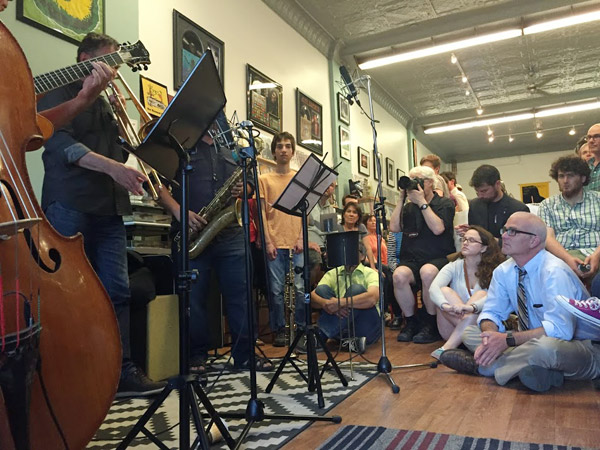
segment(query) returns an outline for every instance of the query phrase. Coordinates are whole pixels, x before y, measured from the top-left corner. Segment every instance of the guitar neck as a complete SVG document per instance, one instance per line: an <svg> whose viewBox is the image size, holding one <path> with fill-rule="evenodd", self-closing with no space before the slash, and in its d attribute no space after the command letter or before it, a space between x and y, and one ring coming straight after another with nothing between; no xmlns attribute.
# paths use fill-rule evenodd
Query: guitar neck
<svg viewBox="0 0 600 450"><path fill-rule="evenodd" d="M93 69L92 62L103 62L112 67L122 64L124 61L119 52L116 52L86 60L65 68L63 68L34 77L35 95L40 95L82 79L90 75Z"/></svg>

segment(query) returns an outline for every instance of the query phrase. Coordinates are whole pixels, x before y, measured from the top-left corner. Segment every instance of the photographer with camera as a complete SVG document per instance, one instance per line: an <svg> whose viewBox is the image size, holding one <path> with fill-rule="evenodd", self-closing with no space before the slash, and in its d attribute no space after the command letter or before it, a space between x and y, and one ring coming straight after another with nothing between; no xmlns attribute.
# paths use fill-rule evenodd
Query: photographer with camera
<svg viewBox="0 0 600 450"><path fill-rule="evenodd" d="M594 274L598 271L600 259L600 192L584 189L590 178L590 170L586 162L574 155L558 158L551 166L550 175L558 184L560 193L541 202L538 214L548 228L546 244L546 249L553 254L564 261L580 278L591 280Z"/></svg>
<svg viewBox="0 0 600 450"><path fill-rule="evenodd" d="M430 300L429 289L431 284L441 268L448 262L447 255L455 252L453 236L453 223L455 208L451 200L441 197L433 190L435 177L434 171L430 167L421 166L412 168L408 177L401 177L398 186L404 190L401 198L392 214L390 228L391 232L403 232L398 265L393 274L394 293L407 322L396 339L401 342L430 343L440 339L436 323L436 305ZM417 318L416 312L416 304L414 292L422 290L422 300L424 307Z"/></svg>

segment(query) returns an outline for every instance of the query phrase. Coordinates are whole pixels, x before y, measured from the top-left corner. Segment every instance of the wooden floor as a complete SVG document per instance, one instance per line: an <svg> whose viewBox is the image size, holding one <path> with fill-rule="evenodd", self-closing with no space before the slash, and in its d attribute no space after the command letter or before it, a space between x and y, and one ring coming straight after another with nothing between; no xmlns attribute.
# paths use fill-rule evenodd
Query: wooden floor
<svg viewBox="0 0 600 450"><path fill-rule="evenodd" d="M514 380L505 387L498 386L493 379L459 374L439 364L438 368L394 369L392 376L401 389L399 394L393 395L385 376L378 375L330 412L342 416L342 424L315 423L288 444L284 449L310 449L318 447L341 426L348 424L383 426L400 429L423 430L476 437L483 437L517 441L600 448L600 391L595 390L591 381L567 381L563 387L543 394L533 393ZM442 343L422 345L397 342L395 338L397 333L387 330L387 354L393 365L421 363L431 361L429 354ZM375 344L364 354L368 359L377 362L381 354L381 345ZM265 344L264 349L268 356L282 356L282 351ZM341 358L346 359L348 354L342 354Z"/></svg>

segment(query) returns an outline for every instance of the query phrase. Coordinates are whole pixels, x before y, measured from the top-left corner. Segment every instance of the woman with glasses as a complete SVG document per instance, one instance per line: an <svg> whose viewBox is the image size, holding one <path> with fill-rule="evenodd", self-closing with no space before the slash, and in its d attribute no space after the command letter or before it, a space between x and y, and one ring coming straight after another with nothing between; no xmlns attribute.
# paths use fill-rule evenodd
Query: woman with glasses
<svg viewBox="0 0 600 450"><path fill-rule="evenodd" d="M429 291L431 300L435 303L441 312L437 314L437 324L439 332L446 341L444 345L430 354L438 360L445 350L456 348L461 342L461 334L467 326L475 324L486 298L493 271L505 259L495 238L487 231L481 227L473 225L468 228L462 239L462 247L459 258L443 267L432 283Z"/></svg>

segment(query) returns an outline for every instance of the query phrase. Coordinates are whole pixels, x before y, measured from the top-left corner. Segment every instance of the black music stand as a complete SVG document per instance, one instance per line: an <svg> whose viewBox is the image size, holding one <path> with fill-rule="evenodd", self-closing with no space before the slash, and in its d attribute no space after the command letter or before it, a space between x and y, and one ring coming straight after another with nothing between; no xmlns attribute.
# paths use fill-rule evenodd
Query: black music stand
<svg viewBox="0 0 600 450"><path fill-rule="evenodd" d="M189 270L189 255L187 250L189 238L188 220L189 210L189 174L192 170L188 150L192 148L211 125L226 102L224 93L210 50L205 52L159 120L136 152L137 156L168 179L174 179L178 168L182 165L182 194L180 223L181 247L181 262L177 282L179 301L179 374L169 379L166 387L160 393L117 448L121 450L126 449L140 431L161 449L169 450L158 438L144 426L173 390L179 391L179 407L180 449L185 450L190 449L190 409L198 435L194 443L195 448L198 441L203 449L209 449L209 441L203 425L198 401L200 401L219 430L228 446L232 449L236 444L203 389L197 375L189 374L189 319L191 282L196 279L197 274Z"/></svg>
<svg viewBox="0 0 600 450"><path fill-rule="evenodd" d="M281 211L294 216L301 216L302 220L304 262L303 272L305 295L305 329L297 333L286 354L278 367L274 376L267 387L266 392L270 393L287 362L291 363L296 370L308 384L309 391L317 390L319 408L324 408L324 400L320 380L316 350L316 343L319 342L327 355L327 361L335 370L344 387L348 383L328 349L316 325L312 324L310 302L310 281L308 239L308 215L329 186L337 178L337 172L327 166L312 154L308 158L284 190L273 206ZM300 340L306 334L308 378L290 358Z"/></svg>

